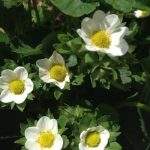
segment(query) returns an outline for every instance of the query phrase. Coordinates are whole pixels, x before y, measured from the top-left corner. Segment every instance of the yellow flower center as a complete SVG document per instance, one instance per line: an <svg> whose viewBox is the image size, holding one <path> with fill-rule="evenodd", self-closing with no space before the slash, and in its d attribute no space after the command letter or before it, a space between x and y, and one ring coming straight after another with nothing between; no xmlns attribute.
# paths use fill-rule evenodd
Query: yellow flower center
<svg viewBox="0 0 150 150"><path fill-rule="evenodd" d="M60 82L64 81L65 77L66 77L67 71L66 67L62 65L56 65L52 66L49 70L49 73L51 78L56 80Z"/></svg>
<svg viewBox="0 0 150 150"><path fill-rule="evenodd" d="M9 83L9 88L11 92L17 95L21 94L24 90L25 86L24 81L20 80L14 80Z"/></svg>
<svg viewBox="0 0 150 150"><path fill-rule="evenodd" d="M88 133L85 139L85 144L89 146L90 147L97 147L99 144L101 140L100 138L100 134L98 132L94 131L89 133Z"/></svg>
<svg viewBox="0 0 150 150"><path fill-rule="evenodd" d="M38 138L38 143L42 146L40 147L49 148L53 145L54 141L54 136L52 132L46 131L42 131L44 132L41 132Z"/></svg>
<svg viewBox="0 0 150 150"><path fill-rule="evenodd" d="M103 48L109 48L111 41L109 32L105 30L100 30L102 31L99 31L92 35L91 38L92 43L98 47Z"/></svg>

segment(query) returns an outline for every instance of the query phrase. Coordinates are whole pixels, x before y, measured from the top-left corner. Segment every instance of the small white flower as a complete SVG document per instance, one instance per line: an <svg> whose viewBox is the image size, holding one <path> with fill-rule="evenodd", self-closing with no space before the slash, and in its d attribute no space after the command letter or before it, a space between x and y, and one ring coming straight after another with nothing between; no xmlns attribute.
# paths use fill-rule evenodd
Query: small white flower
<svg viewBox="0 0 150 150"><path fill-rule="evenodd" d="M37 60L36 64L39 68L39 76L41 79L42 80L47 83L53 83L57 86L62 89L65 87L66 82L70 82L70 76L65 64L65 62L62 56L55 51L54 51L52 55L48 60L48 58Z"/></svg>
<svg viewBox="0 0 150 150"><path fill-rule="evenodd" d="M23 103L27 97L29 93L31 93L33 89L33 82L28 78L28 74L27 70L23 67L17 67L14 71L7 69L1 72L0 81L0 88L2 92L1 91L0 97L0 101L2 101L4 103L14 102L18 104Z"/></svg>
<svg viewBox="0 0 150 150"><path fill-rule="evenodd" d="M102 126L98 126L96 127L88 128L87 130L82 132L80 135L80 137L79 150L104 150L108 143L108 142L110 135L109 131L103 127Z"/></svg>
<svg viewBox="0 0 150 150"><path fill-rule="evenodd" d="M40 118L35 127L30 127L25 130L25 136L27 140L25 144L26 149L31 150L61 150L63 145L63 140L59 133L58 132L58 128L57 121L55 119L51 119L48 117L44 116Z"/></svg>
<svg viewBox="0 0 150 150"><path fill-rule="evenodd" d="M135 17L140 18L148 17L150 14L150 12L142 10L138 10L134 11L134 13Z"/></svg>
<svg viewBox="0 0 150 150"><path fill-rule="evenodd" d="M118 16L115 14L105 14L103 11L99 10L94 13L93 18L87 18L89 17L84 18L81 24L81 29L78 29L77 32L79 35L84 41L86 45L85 46L86 49L90 51L94 51L101 52L105 53L111 56L120 56L125 55L129 47L126 41L122 38L127 34L128 30L128 28L124 26L123 25L120 20Z"/></svg>

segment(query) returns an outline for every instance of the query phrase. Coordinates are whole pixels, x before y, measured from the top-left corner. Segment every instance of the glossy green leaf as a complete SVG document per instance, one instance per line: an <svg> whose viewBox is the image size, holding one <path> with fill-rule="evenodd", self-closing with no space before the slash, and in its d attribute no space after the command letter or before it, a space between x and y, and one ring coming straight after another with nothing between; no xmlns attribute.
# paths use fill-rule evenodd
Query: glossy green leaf
<svg viewBox="0 0 150 150"><path fill-rule="evenodd" d="M107 3L111 5L114 9L127 13L127 12L131 12L134 5L135 0L105 0Z"/></svg>
<svg viewBox="0 0 150 150"><path fill-rule="evenodd" d="M75 17L79 17L83 15L88 14L95 10L97 5L97 3L84 3L80 0L61 0L61 3L60 0L50 0L52 3L54 5L61 11L65 14L71 16Z"/></svg>

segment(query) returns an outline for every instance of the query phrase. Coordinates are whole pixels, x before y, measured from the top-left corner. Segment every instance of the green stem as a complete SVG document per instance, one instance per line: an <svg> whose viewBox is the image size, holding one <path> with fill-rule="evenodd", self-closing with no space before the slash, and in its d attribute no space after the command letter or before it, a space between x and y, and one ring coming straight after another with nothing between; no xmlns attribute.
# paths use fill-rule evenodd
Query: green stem
<svg viewBox="0 0 150 150"><path fill-rule="evenodd" d="M144 120L144 118L143 118L141 110L138 108L137 107L137 112L139 116L140 119L139 120L141 125L141 129L143 133L143 134L145 137L146 138L149 140L150 140L149 136L148 135L148 134Z"/></svg>
<svg viewBox="0 0 150 150"><path fill-rule="evenodd" d="M150 107L145 104L138 102L127 102L122 104L118 107L120 108L126 106L132 107L136 107L145 111L150 112Z"/></svg>
<svg viewBox="0 0 150 150"><path fill-rule="evenodd" d="M37 8L37 4L35 0L32 0L33 5L35 13L37 20L38 23L40 23L40 18L39 13Z"/></svg>

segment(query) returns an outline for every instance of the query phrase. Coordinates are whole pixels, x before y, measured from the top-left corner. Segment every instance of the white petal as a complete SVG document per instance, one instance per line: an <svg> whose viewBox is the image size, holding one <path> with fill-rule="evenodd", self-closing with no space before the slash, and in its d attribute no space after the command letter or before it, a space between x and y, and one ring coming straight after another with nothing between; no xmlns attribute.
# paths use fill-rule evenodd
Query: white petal
<svg viewBox="0 0 150 150"><path fill-rule="evenodd" d="M121 56L126 54L129 48L128 44L127 43L123 38L120 42L121 43L117 46L115 46L109 47L111 48L107 51L108 55L113 56Z"/></svg>
<svg viewBox="0 0 150 150"><path fill-rule="evenodd" d="M83 19L81 25L81 30L82 30L89 36L91 36L93 33L94 32L98 30L98 25L96 24L95 23L93 19L87 17Z"/></svg>
<svg viewBox="0 0 150 150"><path fill-rule="evenodd" d="M119 40L121 39L128 33L129 29L126 27L120 27L120 29L119 27L117 31L112 33L111 35L112 43L113 44L117 45Z"/></svg>
<svg viewBox="0 0 150 150"><path fill-rule="evenodd" d="M0 89L7 89L8 87L8 83L2 78L4 77L0 77Z"/></svg>
<svg viewBox="0 0 150 150"><path fill-rule="evenodd" d="M97 29L100 30L101 28L101 30L105 29L105 24L104 20L106 15L103 11L99 10L98 10L94 13L93 18L93 20L97 26Z"/></svg>
<svg viewBox="0 0 150 150"><path fill-rule="evenodd" d="M50 83L50 78L48 70L44 70L40 68L39 69L39 75L40 79L44 81L46 83Z"/></svg>
<svg viewBox="0 0 150 150"><path fill-rule="evenodd" d="M65 62L63 58L60 54L55 51L54 51L51 57L49 58L50 64L58 64L65 65Z"/></svg>
<svg viewBox="0 0 150 150"><path fill-rule="evenodd" d="M37 123L37 127L42 130L51 130L56 133L58 132L58 128L57 121L54 119L50 119L49 117L45 116L42 117L42 119L41 117Z"/></svg>
<svg viewBox="0 0 150 150"><path fill-rule="evenodd" d="M67 74L64 81L62 82L60 82L54 79L50 79L50 82L54 84L60 88L61 89L63 89L65 87L66 83L66 82L70 82L70 76L71 75Z"/></svg>
<svg viewBox="0 0 150 150"><path fill-rule="evenodd" d="M33 90L33 83L31 79L27 78L25 81L25 92L28 94L32 92Z"/></svg>
<svg viewBox="0 0 150 150"><path fill-rule="evenodd" d="M37 142L31 141L27 140L29 141L26 141L25 146L26 149L29 150L41 150L41 148L39 144Z"/></svg>
<svg viewBox="0 0 150 150"><path fill-rule="evenodd" d="M1 93L0 97L0 101L4 103L8 103L13 101L12 97L10 96L13 96L9 94L11 93L7 90L3 90Z"/></svg>
<svg viewBox="0 0 150 150"><path fill-rule="evenodd" d="M80 29L78 29L77 32L79 35L84 41L84 42L88 44L89 42L90 44L90 40L86 33L82 30Z"/></svg>
<svg viewBox="0 0 150 150"><path fill-rule="evenodd" d="M89 150L81 143L79 143L79 150Z"/></svg>
<svg viewBox="0 0 150 150"><path fill-rule="evenodd" d="M40 132L39 128L35 127L28 127L25 131L25 138L28 140L36 141L38 138L38 136Z"/></svg>
<svg viewBox="0 0 150 150"><path fill-rule="evenodd" d="M52 129L53 133L57 134L58 132L58 127L57 120L55 119L51 119L50 121L52 125L53 125L51 131Z"/></svg>
<svg viewBox="0 0 150 150"><path fill-rule="evenodd" d="M104 150L108 143L108 138L109 140L110 135L109 131L105 129L106 130L103 130L100 134L101 141L99 146L98 147L99 150Z"/></svg>
<svg viewBox="0 0 150 150"><path fill-rule="evenodd" d="M65 82L70 82L70 75L68 73L65 78Z"/></svg>
<svg viewBox="0 0 150 150"><path fill-rule="evenodd" d="M84 139L86 135L87 131L83 131L80 135L80 139L83 140L84 140Z"/></svg>
<svg viewBox="0 0 150 150"><path fill-rule="evenodd" d="M50 79L50 82L57 86L61 89L63 89L65 86L66 82L64 81L62 82L58 82L58 81L54 79Z"/></svg>
<svg viewBox="0 0 150 150"><path fill-rule="evenodd" d="M62 138L58 133L55 138L54 144L53 145L50 150L61 150L63 146L63 139Z"/></svg>
<svg viewBox="0 0 150 150"><path fill-rule="evenodd" d="M109 14L111 15L108 15L105 17L107 25L107 29L108 28L111 30L115 29L115 28L121 24L120 20L118 16L119 15L113 14Z"/></svg>
<svg viewBox="0 0 150 150"><path fill-rule="evenodd" d="M27 94L25 92L19 95L16 95L12 93L8 90L3 90L0 96L0 101L2 101L4 103L14 102L18 104L20 104L24 102L27 97Z"/></svg>
<svg viewBox="0 0 150 150"><path fill-rule="evenodd" d="M36 61L36 65L40 68L47 70L49 70L50 66L50 62L49 59L45 58L43 59L41 59Z"/></svg>
<svg viewBox="0 0 150 150"><path fill-rule="evenodd" d="M18 79L23 80L27 79L28 75L28 74L27 70L23 67L17 67L14 71L16 74Z"/></svg>
<svg viewBox="0 0 150 150"><path fill-rule="evenodd" d="M4 81L9 82L13 80L17 79L16 73L14 71L7 69L5 70L3 70L1 74L2 77Z"/></svg>
<svg viewBox="0 0 150 150"><path fill-rule="evenodd" d="M98 10L96 11L95 12L93 16L93 19L96 20L100 21L99 22L103 20L104 19L106 15L104 14L106 13L100 10Z"/></svg>
<svg viewBox="0 0 150 150"><path fill-rule="evenodd" d="M90 51L99 51L102 50L98 47L91 45L85 45L85 48Z"/></svg>
<svg viewBox="0 0 150 150"><path fill-rule="evenodd" d="M28 95L25 93L21 94L23 95L12 95L14 96L14 100L13 101L18 104L19 104L23 103L26 99Z"/></svg>

